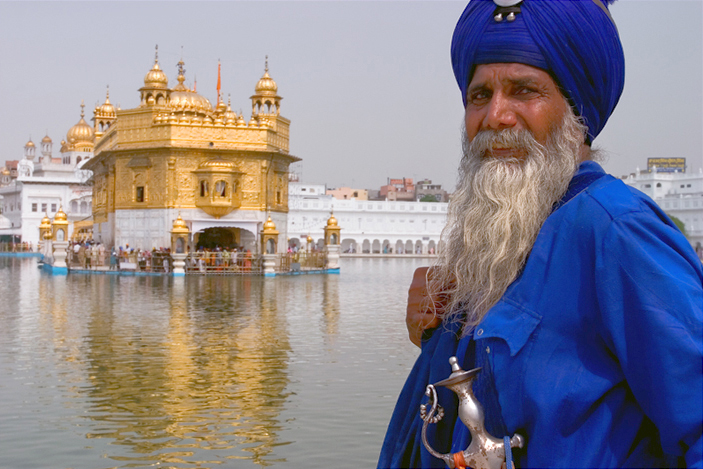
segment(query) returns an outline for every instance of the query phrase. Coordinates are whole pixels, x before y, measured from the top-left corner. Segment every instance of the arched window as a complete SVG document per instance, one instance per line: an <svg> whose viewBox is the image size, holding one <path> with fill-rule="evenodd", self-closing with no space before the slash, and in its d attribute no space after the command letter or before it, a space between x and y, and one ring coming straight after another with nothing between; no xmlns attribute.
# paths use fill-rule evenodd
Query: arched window
<svg viewBox="0 0 703 469"><path fill-rule="evenodd" d="M330 244L335 245L339 244L338 242L338 238L336 233L332 233L330 236Z"/></svg>
<svg viewBox="0 0 703 469"><path fill-rule="evenodd" d="M266 243L266 250L267 254L275 254L276 246L275 247L275 242L273 239L269 238Z"/></svg>
<svg viewBox="0 0 703 469"><path fill-rule="evenodd" d="M222 180L218 180L215 185L215 194L220 197L226 197L227 193L227 184L226 182Z"/></svg>
<svg viewBox="0 0 703 469"><path fill-rule="evenodd" d="M202 180L200 182L200 197L207 197L209 193L208 181Z"/></svg>

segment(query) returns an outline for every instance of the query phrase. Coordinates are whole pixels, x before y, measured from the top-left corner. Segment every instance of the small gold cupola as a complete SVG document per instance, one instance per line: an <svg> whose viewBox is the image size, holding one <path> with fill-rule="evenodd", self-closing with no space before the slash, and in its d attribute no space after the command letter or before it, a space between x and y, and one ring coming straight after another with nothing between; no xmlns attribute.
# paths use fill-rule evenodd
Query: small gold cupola
<svg viewBox="0 0 703 469"><path fill-rule="evenodd" d="M273 254L277 253L279 231L277 231L275 224L271 218L269 213L267 220L264 224L261 233L261 249L263 253L269 254Z"/></svg>
<svg viewBox="0 0 703 469"><path fill-rule="evenodd" d="M341 229L338 225L337 219L333 216L333 211L331 210L329 218L325 227L324 226L325 244L328 245L336 245L340 244L340 235Z"/></svg>
<svg viewBox="0 0 703 469"><path fill-rule="evenodd" d="M154 64L151 70L145 75L144 82L144 86L150 88L167 88L168 83L168 79L163 70L160 68L158 60L158 45L156 45Z"/></svg>
<svg viewBox="0 0 703 469"><path fill-rule="evenodd" d="M66 213L62 210L62 206L60 206L58 212L55 214L53 223L52 224L52 229L53 239L58 242L64 241L68 240L68 228L69 222Z"/></svg>
<svg viewBox="0 0 703 469"><path fill-rule="evenodd" d="M158 61L158 46L157 44L155 55L154 64L152 68L146 75L144 79L144 86L139 90L141 94L141 100L140 107L165 106L169 100L168 78L160 67Z"/></svg>
<svg viewBox="0 0 703 469"><path fill-rule="evenodd" d="M171 248L174 253L180 254L185 253L189 240L190 231L185 221L184 221L179 213L178 218L174 220L171 232Z"/></svg>
<svg viewBox="0 0 703 469"><path fill-rule="evenodd" d="M39 228L40 237L39 235L40 242L46 239L51 239L52 235L52 228L51 219L46 215L41 221Z"/></svg>
<svg viewBox="0 0 703 469"><path fill-rule="evenodd" d="M107 89L105 102L101 106L96 106L93 119L94 123L94 133L96 138L100 138L108 129L112 125L116 118L116 112L115 108L111 103L109 97L109 85Z"/></svg>
<svg viewBox="0 0 703 469"><path fill-rule="evenodd" d="M274 117L280 115L280 102L282 98L277 94L278 90L276 82L269 76L268 59L266 55L265 66L265 70L264 74L255 87L255 94L251 96L252 104L252 118L255 116L270 116Z"/></svg>
<svg viewBox="0 0 703 469"><path fill-rule="evenodd" d="M24 155L27 160L32 161L33 161L36 155L36 147L30 137L30 140L26 143L24 148L25 150Z"/></svg>

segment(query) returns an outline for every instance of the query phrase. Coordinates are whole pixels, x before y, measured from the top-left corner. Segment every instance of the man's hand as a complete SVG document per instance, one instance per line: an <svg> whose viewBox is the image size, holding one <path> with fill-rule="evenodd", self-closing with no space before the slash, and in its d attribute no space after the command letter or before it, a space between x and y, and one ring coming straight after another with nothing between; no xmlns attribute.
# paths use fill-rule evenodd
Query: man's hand
<svg viewBox="0 0 703 469"><path fill-rule="evenodd" d="M430 328L434 328L440 325L441 321L441 314L444 310L444 305L441 300L436 298L432 301L427 292L427 275L428 267L420 267L414 272L413 279L408 292L408 300L406 312L406 324L411 342L421 348L421 340L423 331Z"/></svg>

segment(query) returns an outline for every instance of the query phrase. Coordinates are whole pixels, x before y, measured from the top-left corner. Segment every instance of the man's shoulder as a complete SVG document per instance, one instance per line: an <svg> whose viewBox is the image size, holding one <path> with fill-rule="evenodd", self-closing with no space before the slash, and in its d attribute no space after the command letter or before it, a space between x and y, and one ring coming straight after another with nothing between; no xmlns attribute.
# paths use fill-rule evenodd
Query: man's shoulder
<svg viewBox="0 0 703 469"><path fill-rule="evenodd" d="M583 246L590 241L600 244L609 233L616 232L629 237L636 232L641 234L647 232L655 237L666 238L680 234L672 221L650 197L636 189L627 185L623 181L605 173L598 167L601 176L593 180L563 206L556 210L545 225L548 230L560 233Z"/></svg>
<svg viewBox="0 0 703 469"><path fill-rule="evenodd" d="M579 195L581 210L585 204L592 211L602 211L603 215L612 220L628 217L655 217L668 224L668 218L661 209L650 197L633 187L627 185L621 180L616 178L609 174L605 174L592 183Z"/></svg>

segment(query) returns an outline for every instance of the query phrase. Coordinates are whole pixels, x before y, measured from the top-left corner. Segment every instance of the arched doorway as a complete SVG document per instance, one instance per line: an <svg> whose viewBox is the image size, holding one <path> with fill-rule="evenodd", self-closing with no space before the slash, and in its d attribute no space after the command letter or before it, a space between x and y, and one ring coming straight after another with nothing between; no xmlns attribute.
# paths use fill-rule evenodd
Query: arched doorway
<svg viewBox="0 0 703 469"><path fill-rule="evenodd" d="M201 248L212 249L219 247L229 249L237 248L240 251L250 250L252 252L258 252L254 233L244 229L233 227L211 227L203 230L195 234L193 242L194 242L196 251Z"/></svg>
<svg viewBox="0 0 703 469"><path fill-rule="evenodd" d="M240 246L239 245L236 234L234 231L239 229L235 229L222 227L214 227L204 229L197 238L196 245L196 251L201 248L208 249L216 249L217 247L229 249Z"/></svg>

